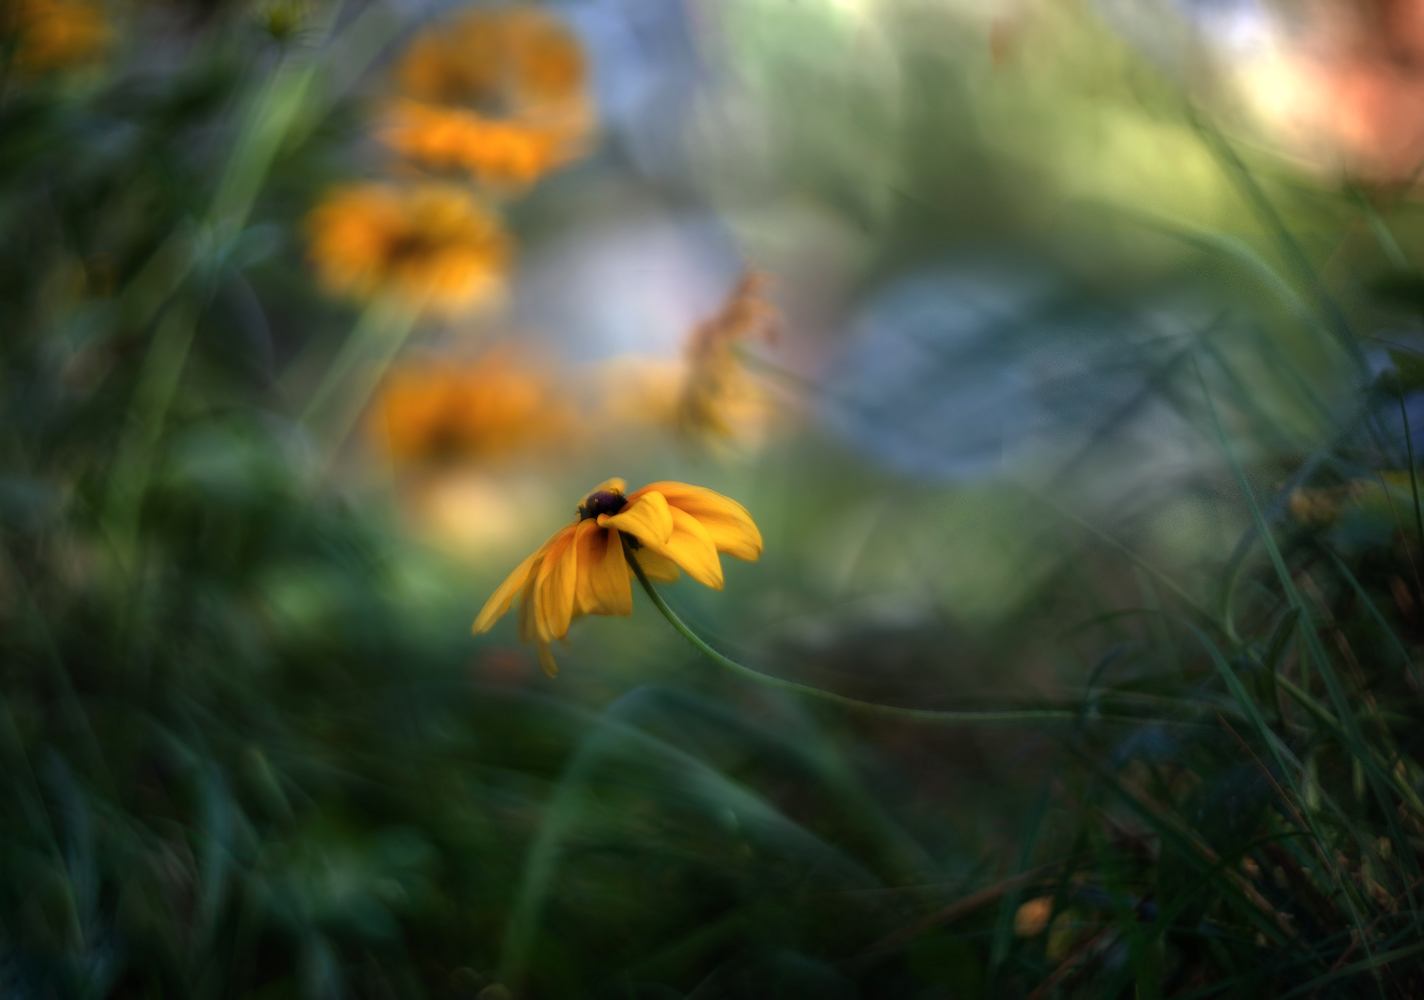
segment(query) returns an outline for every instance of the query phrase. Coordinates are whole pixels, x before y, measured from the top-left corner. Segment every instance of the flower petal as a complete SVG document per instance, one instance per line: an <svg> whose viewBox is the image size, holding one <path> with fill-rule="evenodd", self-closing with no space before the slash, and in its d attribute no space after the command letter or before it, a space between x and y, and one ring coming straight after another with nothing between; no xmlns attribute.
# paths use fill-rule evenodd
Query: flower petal
<svg viewBox="0 0 1424 1000"><path fill-rule="evenodd" d="M488 631L508 610L515 596L524 586L531 573L535 571L548 543L520 563L490 597L480 612L472 627L472 633L479 634Z"/></svg>
<svg viewBox="0 0 1424 1000"><path fill-rule="evenodd" d="M552 536L512 572L489 599L477 618L472 628L475 635L489 630L508 610L516 593L522 590L527 593L531 577L538 573L543 558L552 544L573 527L569 525L561 529ZM524 636L524 597L521 595L521 641L528 641Z"/></svg>
<svg viewBox="0 0 1424 1000"><path fill-rule="evenodd" d="M721 590L723 586L723 574L716 548L707 529L693 516L677 508L670 508L675 527L671 537L666 544L644 543L646 548L668 558L695 580L714 589Z"/></svg>
<svg viewBox="0 0 1424 1000"><path fill-rule="evenodd" d="M533 596L535 601L534 620L538 637L546 643L556 638L562 638L567 632L574 610L577 569L577 552L574 543L578 525L570 525L551 544L536 578Z"/></svg>
<svg viewBox="0 0 1424 1000"><path fill-rule="evenodd" d="M540 666L548 677L555 677L558 673L558 669L549 644L542 640L537 640L536 644Z"/></svg>
<svg viewBox="0 0 1424 1000"><path fill-rule="evenodd" d="M651 580L662 582L674 582L679 579L681 574L675 563L666 557L646 548L642 548L635 553L634 557L643 569L646 576ZM630 566L628 574L632 575L632 570Z"/></svg>
<svg viewBox="0 0 1424 1000"><path fill-rule="evenodd" d="M665 544L673 534L674 524L666 499L660 493L650 492L625 506L621 512L615 515L600 514L597 520L600 527L614 528L626 532L646 545Z"/></svg>
<svg viewBox="0 0 1424 1000"><path fill-rule="evenodd" d="M575 541L579 571L576 576L575 593L575 615L598 613L599 599L594 591L591 569L603 559L608 532L599 528L593 520L585 519L578 524Z"/></svg>
<svg viewBox="0 0 1424 1000"><path fill-rule="evenodd" d="M661 493L671 507L681 509L700 521L709 533L718 552L724 552L742 560L755 561L763 549L762 537L748 511L734 500L709 489L672 481L650 483L629 495L629 502L635 502L646 494Z"/></svg>
<svg viewBox="0 0 1424 1000"><path fill-rule="evenodd" d="M584 521L593 529L579 539L583 546L579 555L578 603L583 613L622 616L631 615L632 605L628 566L624 557L622 539L617 529L599 529L590 521Z"/></svg>
<svg viewBox="0 0 1424 1000"><path fill-rule="evenodd" d="M627 582L627 568L622 553L622 543L616 529L600 529L593 520L585 520L580 525L576 543L578 547L578 570L576 586L575 617L582 614L631 615L631 590ZM616 582L610 582L607 573L614 571ZM621 594L617 582L622 584Z"/></svg>
<svg viewBox="0 0 1424 1000"><path fill-rule="evenodd" d="M521 594L518 621L518 636L521 642L534 641L537 637L538 629L536 623L536 602L534 594L537 580L537 574L531 573Z"/></svg>
<svg viewBox="0 0 1424 1000"><path fill-rule="evenodd" d="M545 574L547 557L552 547L572 536L577 524L567 524L547 540L535 554L541 561L530 566L529 575L524 584L520 599L518 632L520 641L525 642L532 641L538 634L536 584Z"/></svg>

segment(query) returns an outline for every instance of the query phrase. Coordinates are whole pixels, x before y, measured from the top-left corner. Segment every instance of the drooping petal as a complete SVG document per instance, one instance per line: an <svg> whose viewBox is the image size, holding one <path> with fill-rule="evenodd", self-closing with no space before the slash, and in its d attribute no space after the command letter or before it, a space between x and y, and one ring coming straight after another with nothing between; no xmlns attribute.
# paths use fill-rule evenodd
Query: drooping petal
<svg viewBox="0 0 1424 1000"><path fill-rule="evenodd" d="M621 537L617 529L608 529L600 533L604 536L604 554L599 563L590 566L589 571L595 593L602 609L599 613L618 616L629 616L632 612L632 598L628 569Z"/></svg>
<svg viewBox="0 0 1424 1000"><path fill-rule="evenodd" d="M586 520L580 526L587 525L589 530L580 534L578 539L579 551L578 555L579 569L576 596L580 613L622 616L630 615L632 610L630 586L628 580L629 571L624 556L621 536L616 529L600 529L593 520Z"/></svg>
<svg viewBox="0 0 1424 1000"><path fill-rule="evenodd" d="M600 514L597 519L599 527L613 528L631 535L644 544L665 544L673 534L674 524L666 499L659 493L653 492L642 495L637 501L631 502L617 515Z"/></svg>
<svg viewBox="0 0 1424 1000"><path fill-rule="evenodd" d="M576 578L575 597L575 614L599 614L599 599L593 588L593 577L592 568L604 558L608 532L599 528L593 520L585 519L578 526L575 542L579 571Z"/></svg>
<svg viewBox="0 0 1424 1000"><path fill-rule="evenodd" d="M520 597L519 620L519 639L523 642L533 641L539 633L539 598L537 594L539 581L546 576L546 561L551 549L556 545L561 545L573 535L577 523L566 525L553 535L536 554L541 559L537 565L532 566Z"/></svg>
<svg viewBox="0 0 1424 1000"><path fill-rule="evenodd" d="M723 586L723 576L718 554L709 532L696 518L677 508L670 508L675 527L669 541L662 544L644 543L646 548L669 559L695 580L714 589L721 590Z"/></svg>
<svg viewBox="0 0 1424 1000"><path fill-rule="evenodd" d="M642 548L635 553L634 557L642 568L649 579L660 582L674 582L679 579L681 574L675 563L664 556L647 548ZM628 571L631 577L632 571L631 566Z"/></svg>
<svg viewBox="0 0 1424 1000"><path fill-rule="evenodd" d="M538 636L538 630L536 622L536 611L535 588L538 577L536 573L531 573L521 593L518 620L518 637L521 642L527 642L534 641Z"/></svg>
<svg viewBox="0 0 1424 1000"><path fill-rule="evenodd" d="M537 570L537 566L548 543L522 561L518 566L493 593L480 612L472 627L473 634L478 634L488 631L508 610L515 596L524 586L531 573Z"/></svg>
<svg viewBox="0 0 1424 1000"><path fill-rule="evenodd" d="M635 502L643 496L654 492L661 493L671 507L681 509L696 518L708 531L718 552L724 552L740 559L755 562L764 547L762 537L748 511L738 502L709 489L672 481L650 483L629 495L629 502Z"/></svg>
<svg viewBox="0 0 1424 1000"><path fill-rule="evenodd" d="M540 638L536 643L540 665L546 675L552 678L558 675L558 669L549 644Z"/></svg>
<svg viewBox="0 0 1424 1000"><path fill-rule="evenodd" d="M577 572L577 555L574 543L577 525L572 525L552 542L537 575L533 595L535 602L534 619L538 636L546 643L565 635L573 615Z"/></svg>

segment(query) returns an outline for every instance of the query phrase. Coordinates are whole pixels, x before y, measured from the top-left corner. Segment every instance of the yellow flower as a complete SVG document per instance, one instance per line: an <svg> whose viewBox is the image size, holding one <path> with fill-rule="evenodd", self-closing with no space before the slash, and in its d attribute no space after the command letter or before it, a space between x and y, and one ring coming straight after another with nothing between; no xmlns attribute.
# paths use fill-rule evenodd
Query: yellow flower
<svg viewBox="0 0 1424 1000"><path fill-rule="evenodd" d="M496 217L469 194L459 188L430 184L410 188L371 183L338 188L310 213L307 222L311 240L309 255L326 289L364 299L388 294L438 313L454 314L494 298L503 287L510 245Z"/></svg>
<svg viewBox="0 0 1424 1000"><path fill-rule="evenodd" d="M625 534L639 564L650 579L674 581L681 570L702 584L720 590L724 584L719 552L752 562L760 557L763 539L746 509L731 499L704 488L671 481L655 482L625 496L625 481L614 478L599 485L577 506L577 518L560 530L518 566L491 596L472 627L476 635L489 630L509 609L516 595L520 596L519 629L521 641L535 641L543 669L552 677L557 671L549 645L566 636L571 621L582 615L630 615L632 607L630 576L622 538Z"/></svg>
<svg viewBox="0 0 1424 1000"><path fill-rule="evenodd" d="M438 169L460 169L493 184L527 185L578 154L578 130L530 122L493 119L471 110L399 100L391 105L380 138L397 153Z"/></svg>
<svg viewBox="0 0 1424 1000"><path fill-rule="evenodd" d="M112 38L112 29L101 5L77 0L19 0L12 9L10 26L18 35L14 58L16 67L24 73L41 74L91 63L100 58Z"/></svg>
<svg viewBox="0 0 1424 1000"><path fill-rule="evenodd" d="M749 376L738 352L739 344L752 339L771 341L780 329L780 313L765 297L766 277L751 271L745 273L717 313L697 326L690 335L685 349L687 372L674 414L675 425L682 436L693 439L735 439L761 422L767 403L761 390Z"/></svg>
<svg viewBox="0 0 1424 1000"><path fill-rule="evenodd" d="M533 6L512 6L499 9L477 9L416 35L393 73L397 88L408 97L421 102L478 107L493 113L524 113L532 108L584 100L587 73L583 52L575 36L555 18Z"/></svg>
<svg viewBox="0 0 1424 1000"><path fill-rule="evenodd" d="M388 376L372 416L371 434L383 440L390 457L399 462L438 462L459 459L496 459L537 448L554 446L572 439L577 422L572 408L560 400L557 386L548 372L505 351L496 351L470 365L443 363L412 364L397 369Z"/></svg>
<svg viewBox="0 0 1424 1000"><path fill-rule="evenodd" d="M586 88L586 70L582 50L573 35L555 19L535 7L516 6L493 10L476 10L416 36L393 73L400 99L390 102L379 138L398 153L437 169L462 169L488 182L524 185L580 155L595 118Z"/></svg>

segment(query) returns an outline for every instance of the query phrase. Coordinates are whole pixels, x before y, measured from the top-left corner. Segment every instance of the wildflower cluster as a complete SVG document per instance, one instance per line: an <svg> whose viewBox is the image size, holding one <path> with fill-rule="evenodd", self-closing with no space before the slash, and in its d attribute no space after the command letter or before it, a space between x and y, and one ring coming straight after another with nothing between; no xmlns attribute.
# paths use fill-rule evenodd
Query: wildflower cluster
<svg viewBox="0 0 1424 1000"><path fill-rule="evenodd" d="M490 197L514 186L524 186L581 154L593 123L582 50L573 35L550 15L530 6L474 10L416 36L392 72L394 95L383 101L376 130L379 139L401 158L396 180L338 187L309 215L310 257L327 290L365 301L390 297L422 312L451 316L497 300L507 273L510 246ZM410 168L437 171L447 176L409 180Z"/></svg>
<svg viewBox="0 0 1424 1000"><path fill-rule="evenodd" d="M771 400L746 367L741 346L750 341L771 341L780 329L781 315L765 297L766 277L751 271L741 277L715 314L689 331L681 361L626 357L576 374L561 373L503 350L471 364L432 361L400 367L386 379L369 430L389 457L400 463L478 464L520 452L546 453L578 438L580 428L594 426L672 435L686 443L709 446L750 443L763 431L771 412Z"/></svg>

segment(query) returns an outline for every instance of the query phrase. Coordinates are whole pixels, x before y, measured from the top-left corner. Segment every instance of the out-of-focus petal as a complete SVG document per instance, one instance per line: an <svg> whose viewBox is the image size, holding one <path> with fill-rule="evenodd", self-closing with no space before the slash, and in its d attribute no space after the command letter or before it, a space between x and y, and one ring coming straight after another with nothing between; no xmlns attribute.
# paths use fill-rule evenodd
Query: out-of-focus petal
<svg viewBox="0 0 1424 1000"><path fill-rule="evenodd" d="M710 535L716 550L747 561L756 561L764 547L762 537L748 511L739 503L710 489L672 481L663 481L646 485L628 496L631 503L646 494L661 493L671 507L683 510L698 520Z"/></svg>
<svg viewBox="0 0 1424 1000"><path fill-rule="evenodd" d="M643 543L649 545L664 545L672 535L674 523L666 500L661 493L651 492L640 496L636 501L632 501L617 515L600 514L597 520L600 527L616 528L633 536Z"/></svg>
<svg viewBox="0 0 1424 1000"><path fill-rule="evenodd" d="M540 665L546 675L554 678L559 672L549 644L541 639L536 642Z"/></svg>
<svg viewBox="0 0 1424 1000"><path fill-rule="evenodd" d="M531 572L521 593L518 620L518 636L521 642L527 642L534 641L538 635L535 590L538 577L538 572Z"/></svg>
<svg viewBox="0 0 1424 1000"><path fill-rule="evenodd" d="M478 634L488 631L508 610L516 594L522 589L530 574L536 570L538 563L545 551L545 546L541 548L521 562L517 568L510 574L489 599L480 612L472 627L473 634Z"/></svg>

